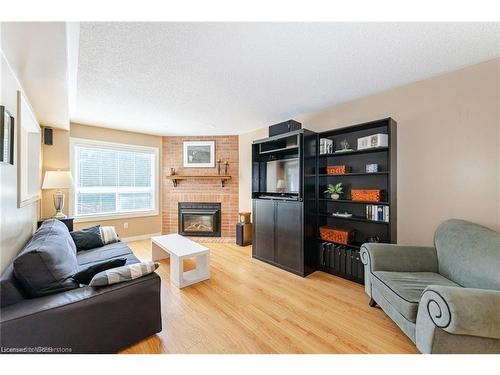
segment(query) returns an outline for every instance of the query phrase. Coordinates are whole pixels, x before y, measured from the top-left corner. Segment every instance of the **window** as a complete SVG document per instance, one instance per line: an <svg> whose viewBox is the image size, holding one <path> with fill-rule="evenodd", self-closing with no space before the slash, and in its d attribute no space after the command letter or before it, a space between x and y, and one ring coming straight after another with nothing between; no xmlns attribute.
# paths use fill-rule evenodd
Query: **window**
<svg viewBox="0 0 500 375"><path fill-rule="evenodd" d="M80 218L100 216L113 216L147 214L157 214L157 190L158 149L150 147L126 145L112 143L72 139L72 163L73 175L75 179L73 201L74 216Z"/></svg>

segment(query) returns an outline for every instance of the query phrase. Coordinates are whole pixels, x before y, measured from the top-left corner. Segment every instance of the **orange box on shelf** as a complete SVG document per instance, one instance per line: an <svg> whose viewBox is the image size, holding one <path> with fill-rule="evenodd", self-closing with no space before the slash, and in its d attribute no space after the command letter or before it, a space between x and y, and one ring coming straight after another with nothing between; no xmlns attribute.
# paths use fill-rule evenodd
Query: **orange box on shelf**
<svg viewBox="0 0 500 375"><path fill-rule="evenodd" d="M354 231L350 230L343 229L324 226L319 228L320 232L320 237L324 240L346 245L350 243L354 236Z"/></svg>
<svg viewBox="0 0 500 375"><path fill-rule="evenodd" d="M327 174L332 175L341 174L345 174L350 172L349 167L345 165L340 165L336 166L327 166L326 169Z"/></svg>
<svg viewBox="0 0 500 375"><path fill-rule="evenodd" d="M352 189L351 192L351 200L353 201L374 202L378 202L382 201L382 190L376 189Z"/></svg>

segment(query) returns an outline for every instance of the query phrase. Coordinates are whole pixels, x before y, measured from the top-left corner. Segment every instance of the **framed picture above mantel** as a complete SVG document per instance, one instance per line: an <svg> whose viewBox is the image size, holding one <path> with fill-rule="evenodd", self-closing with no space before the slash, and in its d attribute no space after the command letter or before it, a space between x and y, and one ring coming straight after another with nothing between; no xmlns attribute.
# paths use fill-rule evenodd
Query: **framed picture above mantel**
<svg viewBox="0 0 500 375"><path fill-rule="evenodd" d="M193 168L215 168L215 141L184 141L183 144L183 166Z"/></svg>

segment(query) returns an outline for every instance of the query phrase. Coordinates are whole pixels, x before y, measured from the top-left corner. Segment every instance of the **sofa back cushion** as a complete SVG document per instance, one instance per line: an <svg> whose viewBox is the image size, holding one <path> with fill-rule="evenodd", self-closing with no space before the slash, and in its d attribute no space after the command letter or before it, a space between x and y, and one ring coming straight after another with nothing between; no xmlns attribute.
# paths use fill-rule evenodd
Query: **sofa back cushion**
<svg viewBox="0 0 500 375"><path fill-rule="evenodd" d="M74 243L65 224L55 219L51 219L44 222L40 228L36 231L32 238L13 262L14 273L16 278L22 286L24 290L29 297L37 297L57 292L73 289L80 285L71 278L78 270L76 255L76 248Z"/></svg>
<svg viewBox="0 0 500 375"><path fill-rule="evenodd" d="M500 290L500 233L494 231L483 226L462 220L452 219L441 224L436 231L435 238L435 243L438 259L439 273L445 277L459 284L464 287L486 289Z"/></svg>

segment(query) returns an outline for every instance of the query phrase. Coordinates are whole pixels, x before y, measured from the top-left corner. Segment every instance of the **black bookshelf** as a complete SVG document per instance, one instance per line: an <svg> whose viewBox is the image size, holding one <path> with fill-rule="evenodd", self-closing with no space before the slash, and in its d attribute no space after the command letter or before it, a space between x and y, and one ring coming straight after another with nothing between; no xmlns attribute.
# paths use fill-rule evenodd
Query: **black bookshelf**
<svg viewBox="0 0 500 375"><path fill-rule="evenodd" d="M396 122L391 118L378 120L323 132L317 134L316 181L316 224L318 247L318 269L359 283L364 283L363 267L359 255L359 250L362 244L370 238L378 237L380 242L389 243L397 243L397 143ZM318 228L322 226L335 227L355 231L353 242L348 245L343 245L321 240ZM359 189L381 189L383 193L383 202L366 202L352 201L350 193L352 188ZM379 133L388 134L388 146L361 150L357 150L357 139ZM334 150L340 149L340 142L346 139L353 151L337 152L325 154L319 154L319 142L321 138L327 138L333 140ZM389 221L377 221L366 218L366 205L388 206L389 212ZM333 200L323 193L328 184L335 184L342 181L344 191L339 200ZM349 173L334 175L327 174L325 168L330 165L346 165L351 168ZM366 164L378 164L379 170L374 173L366 173ZM353 217L345 217L333 216L334 212L350 212Z"/></svg>

